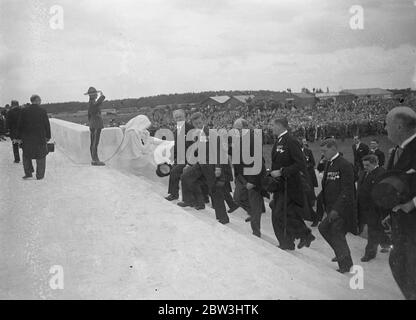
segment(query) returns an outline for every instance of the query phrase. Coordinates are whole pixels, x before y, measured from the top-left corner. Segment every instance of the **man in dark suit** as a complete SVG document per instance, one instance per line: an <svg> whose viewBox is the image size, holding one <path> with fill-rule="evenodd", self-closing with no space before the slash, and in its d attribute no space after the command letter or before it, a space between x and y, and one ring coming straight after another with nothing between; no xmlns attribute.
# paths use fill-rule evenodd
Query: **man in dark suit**
<svg viewBox="0 0 416 320"><path fill-rule="evenodd" d="M385 161L385 154L379 148L379 142L377 139L373 139L370 143L370 147L369 154L373 154L377 156L378 158L379 165L380 167L384 167Z"/></svg>
<svg viewBox="0 0 416 320"><path fill-rule="evenodd" d="M310 149L306 139L304 137L302 140L302 151L305 157L306 165L306 172L307 170L306 181L309 183L305 191L305 200L306 204L305 209L307 213L308 218L312 221L312 227L316 227L320 220L317 213L313 208L313 205L316 199L316 195L314 189L314 188L318 187L318 183L315 171L315 161L312 150Z"/></svg>
<svg viewBox="0 0 416 320"><path fill-rule="evenodd" d="M21 109L19 105L18 101L12 101L11 104L11 108L7 113L6 117L6 121L7 127L9 131L9 136L12 141L13 152L14 156L14 160L15 164L20 162L19 148L19 144L17 134L17 127Z"/></svg>
<svg viewBox="0 0 416 320"><path fill-rule="evenodd" d="M361 259L362 262L366 262L375 258L377 253L378 245L386 246L388 242L382 225L382 220L386 217L387 213L386 211L376 206L371 196L372 187L380 176L385 173L385 169L378 165L378 157L373 154L372 155L368 155L363 158L363 166L364 170L361 173L358 182L357 196L358 202L358 213L360 229L361 230L365 223L368 227L368 237L364 255Z"/></svg>
<svg viewBox="0 0 416 320"><path fill-rule="evenodd" d="M353 166L339 154L337 144L334 139L327 139L321 143L321 150L325 157L328 161L324 173L322 184L322 190L323 204L327 215L318 227L321 234L335 252L336 258L333 260L338 262L339 268L337 271L344 273L349 272L353 264L349 248L346 239L346 233L350 232L357 235L357 222L354 177Z"/></svg>
<svg viewBox="0 0 416 320"><path fill-rule="evenodd" d="M21 112L17 128L17 137L22 141L23 149L23 164L25 175L22 179L27 179L32 177L33 168L32 163L32 159L36 159L37 166L36 167L36 176L38 180L43 179L45 174L47 149L47 141L51 140L51 135L49 119L45 110L40 107L41 99L38 95L33 95L30 99L32 104L28 107L23 109Z"/></svg>
<svg viewBox="0 0 416 320"><path fill-rule="evenodd" d="M179 198L179 184L180 178L186 165L186 151L193 141L186 141L186 135L188 134L189 130L193 129L193 125L187 122L186 121L186 115L184 109L178 109L173 112L173 117L176 123L176 128L174 132L174 139L173 156L174 164L172 167L169 178L169 184L168 191L169 195L165 199L169 201L175 200ZM179 150L181 153L178 160L178 146L179 144L183 150ZM182 140L178 144L178 139Z"/></svg>
<svg viewBox="0 0 416 320"><path fill-rule="evenodd" d="M207 185L208 190L211 190L215 183L215 169L212 165L208 164L209 156L209 129L205 124L203 115L198 112L191 115L191 121L194 128L189 131L187 138L188 140L195 139L193 143L189 148L187 155L187 164L183 170L181 177L182 193L182 201L178 203L179 206L184 207L193 207L198 210L201 210L205 208L205 202L203 190L203 184Z"/></svg>
<svg viewBox="0 0 416 320"><path fill-rule="evenodd" d="M354 136L354 143L352 147L354 159L354 166L356 171L356 175L358 172L363 170L362 159L365 156L369 154L369 148L365 143L361 142L360 136L356 135L358 136Z"/></svg>
<svg viewBox="0 0 416 320"><path fill-rule="evenodd" d="M411 200L394 208L391 213L392 235L393 248L390 253L389 261L392 273L394 278L406 299L416 299L416 112L407 107L396 107L389 112L386 118L386 128L389 140L397 145L392 154L389 160L387 170L398 170L407 174L411 195Z"/></svg>
<svg viewBox="0 0 416 320"><path fill-rule="evenodd" d="M90 87L85 95L89 95L89 100L88 117L90 132L90 149L92 161L91 164L94 166L105 166L104 162L100 161L98 155L98 147L100 139L101 132L104 127L103 120L101 114L101 105L105 99L105 97L101 91L97 91L94 87ZM98 99L98 93L100 93L100 97Z"/></svg>
<svg viewBox="0 0 416 320"><path fill-rule="evenodd" d="M253 234L258 237L261 237L261 214L265 212L264 199L262 193L262 189L261 178L265 171L264 161L262 159L262 169L257 175L249 175L244 172L244 168L252 168L255 163L245 163L242 156L243 150L243 141L249 141L250 141L250 154L254 155L254 145L255 141L254 136L254 131L249 129L249 123L244 119L240 118L235 121L233 128L240 132L238 141L240 153L240 163L234 164L235 186L234 201L248 213L251 226ZM230 154L232 155L233 148L239 149L235 145L230 148ZM245 135L249 135L246 140L242 137Z"/></svg>
<svg viewBox="0 0 416 320"><path fill-rule="evenodd" d="M309 247L311 243L315 238L305 224L302 218L302 213L304 205L304 191L301 182L301 172L306 176L306 167L305 158L301 149L300 143L288 133L288 120L284 118L282 119L276 119L272 121L273 133L277 136L277 140L272 149L272 166L271 177L279 179L283 182L284 187L274 193L273 199L272 220L273 228L280 245L279 247L284 250L295 250L294 239L300 239L298 246L299 249L305 246Z"/></svg>

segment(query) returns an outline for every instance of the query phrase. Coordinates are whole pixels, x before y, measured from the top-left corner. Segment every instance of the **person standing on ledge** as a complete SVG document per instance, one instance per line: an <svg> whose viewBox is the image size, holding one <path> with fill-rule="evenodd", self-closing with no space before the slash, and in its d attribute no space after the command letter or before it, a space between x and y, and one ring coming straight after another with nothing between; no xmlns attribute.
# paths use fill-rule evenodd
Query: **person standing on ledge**
<svg viewBox="0 0 416 320"><path fill-rule="evenodd" d="M105 98L105 97L101 91L97 91L94 87L90 87L85 95L89 95L88 122L89 120L90 136L91 141L90 144L90 149L92 161L91 164L94 166L105 166L104 162L100 161L98 155L98 146L100 139L101 131L104 127L103 120L101 114L101 105ZM97 100L98 94L100 92L100 96Z"/></svg>
<svg viewBox="0 0 416 320"><path fill-rule="evenodd" d="M41 99L38 95L33 95L30 99L31 105L21 110L20 117L17 126L17 138L22 141L23 151L23 164L25 175L22 179L27 179L32 177L33 168L32 163L32 159L36 159L36 177L38 181L44 178L46 165L46 155L48 154L47 143L51 138L51 133L49 119L46 111L40 107Z"/></svg>

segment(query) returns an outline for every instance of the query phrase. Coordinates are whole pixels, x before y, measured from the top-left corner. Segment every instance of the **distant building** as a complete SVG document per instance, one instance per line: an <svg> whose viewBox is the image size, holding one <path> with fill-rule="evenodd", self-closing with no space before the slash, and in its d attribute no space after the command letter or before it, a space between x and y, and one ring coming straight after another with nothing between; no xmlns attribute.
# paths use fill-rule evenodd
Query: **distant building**
<svg viewBox="0 0 416 320"><path fill-rule="evenodd" d="M350 102L352 101L357 97L352 94L348 93L334 92L326 92L324 93L316 93L315 96L319 101L326 101L330 100L336 102L334 101L341 102Z"/></svg>
<svg viewBox="0 0 416 320"><path fill-rule="evenodd" d="M247 103L255 98L255 96L253 95L236 95L238 96L233 96L228 100L226 104L230 107L233 108L241 106L243 106Z"/></svg>
<svg viewBox="0 0 416 320"><path fill-rule="evenodd" d="M209 97L202 101L200 105L203 106L222 106L226 107L228 102L231 98L228 96L212 96L214 97Z"/></svg>
<svg viewBox="0 0 416 320"><path fill-rule="evenodd" d="M391 99L393 95L393 93L392 92L384 89L376 88L368 88L364 89L349 89L343 90L339 93L346 93L351 94L358 98L372 98Z"/></svg>

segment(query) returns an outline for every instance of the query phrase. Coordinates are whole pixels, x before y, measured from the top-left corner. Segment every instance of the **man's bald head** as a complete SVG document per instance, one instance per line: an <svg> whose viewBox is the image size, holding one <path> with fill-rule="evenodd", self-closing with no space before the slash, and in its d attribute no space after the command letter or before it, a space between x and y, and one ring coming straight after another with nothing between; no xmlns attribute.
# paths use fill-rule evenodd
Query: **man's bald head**
<svg viewBox="0 0 416 320"><path fill-rule="evenodd" d="M249 124L248 124L247 120L243 119L244 118L240 118L236 120L235 121L233 127L235 129L241 130L243 129L247 129L249 128Z"/></svg>
<svg viewBox="0 0 416 320"><path fill-rule="evenodd" d="M416 132L416 112L412 109L408 107L401 106L393 109L387 114L386 121L386 131L387 129L389 139L395 144L399 145L408 138Z"/></svg>

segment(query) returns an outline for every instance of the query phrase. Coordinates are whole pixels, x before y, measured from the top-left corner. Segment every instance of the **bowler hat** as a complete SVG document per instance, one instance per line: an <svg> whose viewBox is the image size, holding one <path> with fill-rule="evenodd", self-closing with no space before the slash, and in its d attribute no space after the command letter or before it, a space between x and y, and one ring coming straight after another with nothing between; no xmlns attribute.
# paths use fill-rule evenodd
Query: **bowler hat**
<svg viewBox="0 0 416 320"><path fill-rule="evenodd" d="M166 176L170 175L171 170L172 166L170 164L166 163L162 163L157 166L156 173L158 177L166 177Z"/></svg>
<svg viewBox="0 0 416 320"><path fill-rule="evenodd" d="M98 92L94 87L90 87L86 93L83 95L86 95L97 94Z"/></svg>
<svg viewBox="0 0 416 320"><path fill-rule="evenodd" d="M376 205L382 208L391 210L397 205L405 203L410 200L410 188L407 174L401 171L396 170L392 170L387 172L379 177L376 181L372 189L371 194L372 198Z"/></svg>

